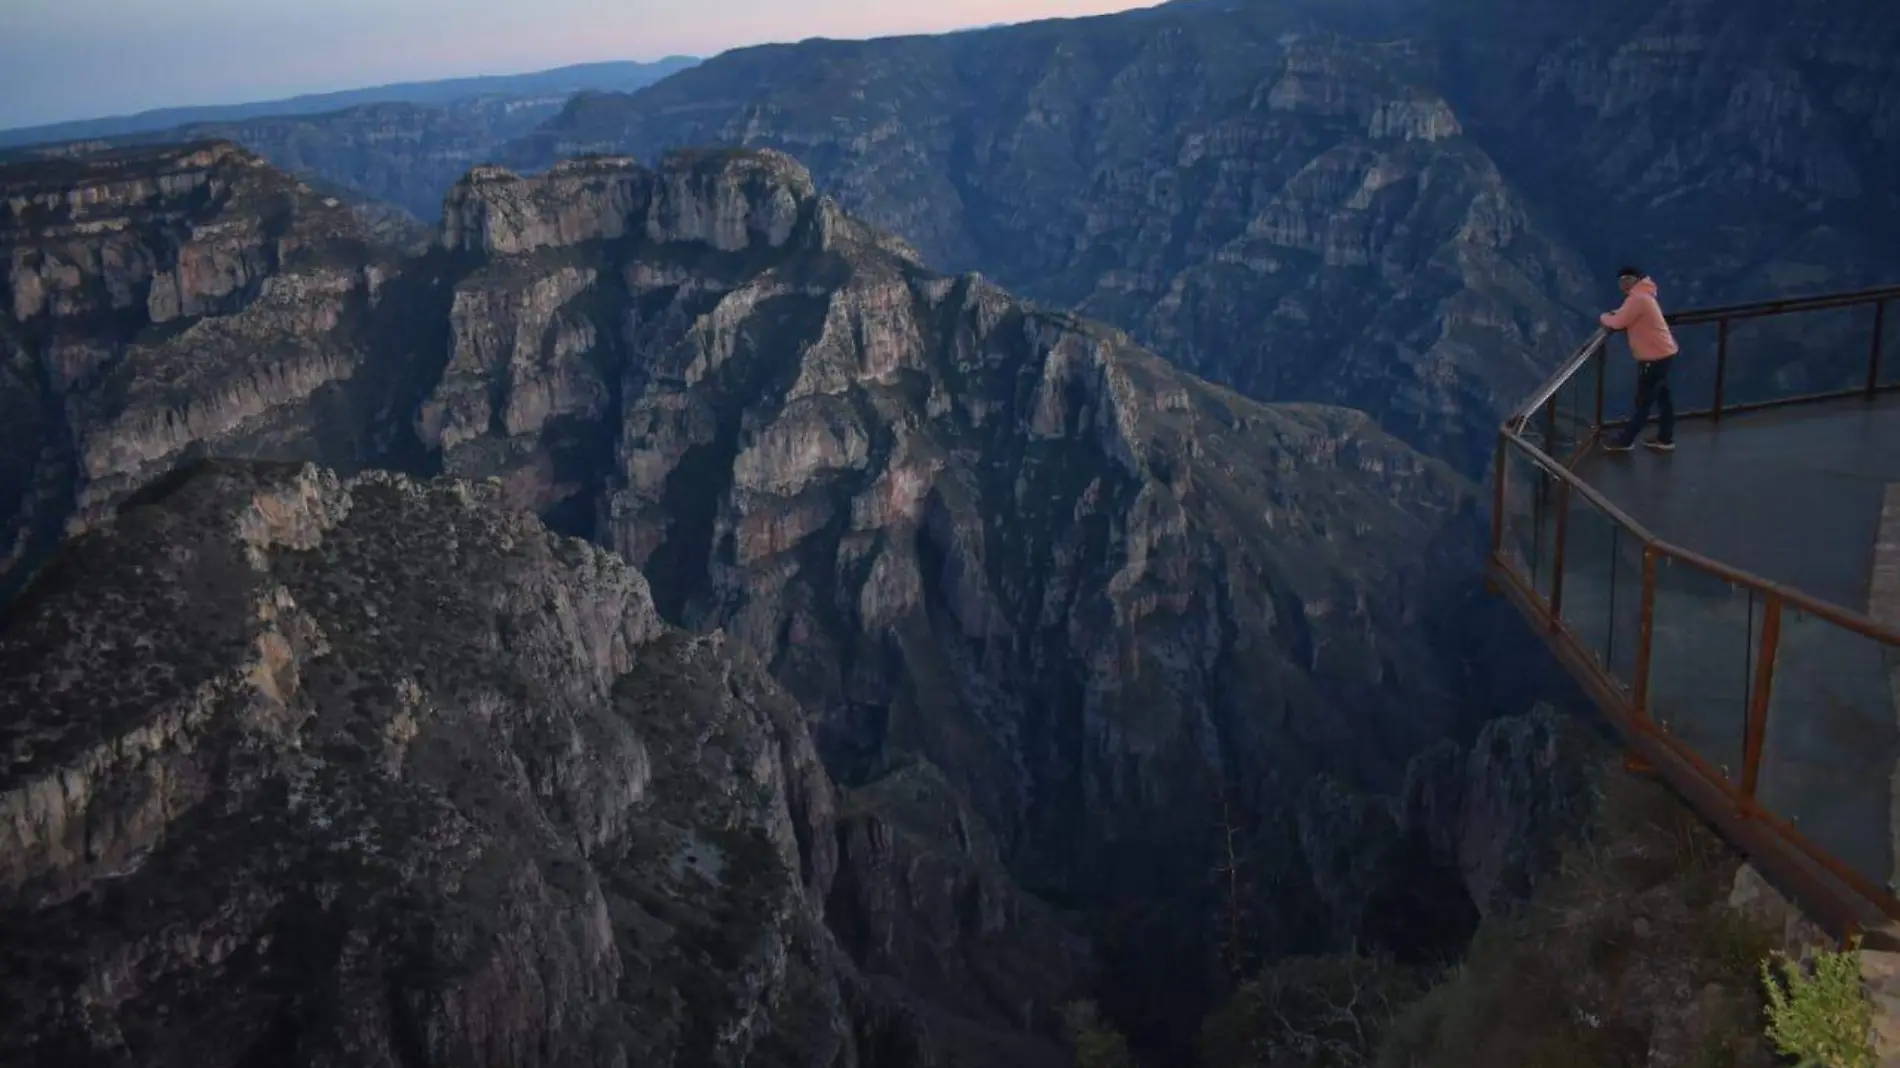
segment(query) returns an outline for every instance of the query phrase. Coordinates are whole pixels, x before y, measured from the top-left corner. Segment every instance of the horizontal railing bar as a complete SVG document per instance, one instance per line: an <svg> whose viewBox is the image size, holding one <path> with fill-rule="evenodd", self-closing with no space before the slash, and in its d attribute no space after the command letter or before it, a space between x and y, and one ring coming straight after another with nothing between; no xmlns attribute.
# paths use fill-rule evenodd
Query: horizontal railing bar
<svg viewBox="0 0 1900 1068"><path fill-rule="evenodd" d="M1608 332L1600 326L1593 335L1577 349L1539 389L1533 393L1530 400L1519 407L1510 417L1512 421L1520 423L1527 420L1548 402L1566 383L1568 379L1590 359L1593 354L1607 342Z"/></svg>
<svg viewBox="0 0 1900 1068"><path fill-rule="evenodd" d="M1656 541L1653 546L1660 555L1671 557L1724 580L1765 594L1782 597L1786 606L1823 619L1838 626L1881 643L1900 647L1900 633L1858 613L1818 599L1799 590L1784 586L1685 548L1663 541Z"/></svg>
<svg viewBox="0 0 1900 1068"><path fill-rule="evenodd" d="M1691 309L1664 316L1671 325L1700 325L1725 319L1736 320L1856 306L1900 298L1900 285L1889 285L1855 291Z"/></svg>
<svg viewBox="0 0 1900 1068"><path fill-rule="evenodd" d="M1580 493L1591 504L1603 512L1613 521L1647 545L1661 545L1659 539L1593 487L1576 476L1560 462L1526 439L1507 430L1503 433L1509 443L1528 455L1534 463L1567 482L1572 491Z"/></svg>

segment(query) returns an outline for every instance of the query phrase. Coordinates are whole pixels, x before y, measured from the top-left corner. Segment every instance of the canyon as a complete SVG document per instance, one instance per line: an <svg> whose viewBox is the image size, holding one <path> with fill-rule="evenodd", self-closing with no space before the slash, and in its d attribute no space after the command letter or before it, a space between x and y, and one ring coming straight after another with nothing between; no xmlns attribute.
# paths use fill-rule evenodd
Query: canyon
<svg viewBox="0 0 1900 1068"><path fill-rule="evenodd" d="M683 796L755 792L743 810L799 881L729 887L773 899L772 968L802 953L809 983L743 973L748 996L817 1012L777 1021L737 1007L754 1037L820 1026L846 1048L874 1024L939 1053L997 1044L1047 1064L1060 1005L1105 983L1164 1017L1204 998L1214 952L1208 872L1225 817L1264 862L1250 894L1263 950L1373 939L1412 952L1444 951L1533 859L1535 835L1486 804L1401 802L1485 792L1458 747L1494 717L1460 642L1478 626L1469 566L1482 534L1475 487L1351 410L1262 405L1183 373L1108 326L1025 303L975 275L937 275L907 243L850 217L783 153L717 150L564 163L537 178L478 167L449 193L438 241L421 255L383 245L357 211L226 142L0 167L6 255L6 501L9 690L8 929L124 947L199 930L211 901L171 913L110 904L173 878L164 863L252 864L217 818L304 776L292 766L330 739L409 734L422 707L458 710L439 722L451 749L496 730L527 767L509 803L586 851L639 841L636 819L680 820L640 801L630 721L691 734L710 716L802 770L749 780L678 749ZM515 977L525 969L625 1012L614 911L529 962L455 940L455 957ZM560 866L475 819L460 853L406 872L393 898L349 882L370 931L387 902L441 900L466 863ZM614 703L653 642L711 658L713 705ZM325 793L451 790L458 777L395 748L342 761ZM180 990L243 980L194 956L160 962L116 1026L138 1027ZM42 1053L76 1040L80 987L26 997ZM379 1049L448 1027L417 1008L351 1024L348 1041ZM108 650L123 649L155 689L92 716ZM409 967L375 955L284 979L288 998L312 983ZM533 767L539 739L559 736L611 768ZM300 1017L252 1043L345 1041L330 1023ZM244 876L272 903L305 862L286 856ZM530 1047L548 1024L509 1019L483 1056ZM273 911L261 903L237 940L264 961ZM219 779L226 745L267 752L245 777ZM730 1032L717 1015L693 1015L668 1042ZM166 610L201 621L164 638L138 638ZM525 696L558 684L572 690L560 718ZM481 682L456 665L527 655ZM511 953L557 935L532 915ZM1402 931L1380 926L1395 908L1418 919ZM361 834L318 851L369 851ZM589 859L601 884L630 875Z"/></svg>

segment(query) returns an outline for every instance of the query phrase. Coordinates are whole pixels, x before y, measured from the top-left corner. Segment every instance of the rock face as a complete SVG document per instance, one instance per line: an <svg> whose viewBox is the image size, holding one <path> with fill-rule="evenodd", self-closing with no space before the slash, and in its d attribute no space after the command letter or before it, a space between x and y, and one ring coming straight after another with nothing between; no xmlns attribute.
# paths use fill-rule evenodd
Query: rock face
<svg viewBox="0 0 1900 1068"><path fill-rule="evenodd" d="M723 627L808 707L827 767L847 787L871 789L921 757L942 811L967 809L1017 880L1041 894L1104 912L1146 903L1128 952L1154 963L1143 925L1199 926L1224 782L1243 781L1249 834L1284 836L1300 793L1322 771L1352 796L1398 790L1412 754L1470 718L1455 670L1421 631L1448 633L1478 537L1469 484L1389 438L1361 414L1320 407L1266 408L1180 373L1114 331L1025 305L979 278L934 275L908 249L845 217L788 157L770 153L674 153L654 172L614 158L568 163L537 179L479 170L450 195L443 241L479 261L455 286L449 367L422 407L417 430L453 474L501 479L511 499L616 549L650 575L662 614L700 628ZM1296 939L1337 905L1300 855L1286 855L1262 890L1272 940ZM1177 947L1154 981L1177 991L1200 980L1200 950ZM1312 901L1311 916L1280 901Z"/></svg>
<svg viewBox="0 0 1900 1068"><path fill-rule="evenodd" d="M675 145L738 144L777 147L801 159L848 210L908 238L935 264L985 271L1013 290L1115 323L1171 361L1263 400L1324 401L1369 410L1388 430L1471 473L1484 467L1496 422L1589 328L1583 312L1616 299L1607 275L1631 259L1658 273L1672 307L1887 282L1898 276L1892 172L1900 160L1895 24L1879 0L1826 0L1783 30L1780 5L1669 0L1627 12L1556 2L1516 6L1492 0L1174 4L1117 16L1005 27L944 37L802 43L732 51L633 96L582 99L503 157L527 169L585 150L650 155Z"/></svg>
<svg viewBox="0 0 1900 1068"><path fill-rule="evenodd" d="M319 196L233 144L211 144L0 167L0 261L6 270L0 316L0 407L7 415L0 460L0 592L17 583L23 562L43 554L61 533L80 529L192 449L319 460L351 470L395 447L373 428L401 425L402 376L427 367L427 347L401 322L428 302L389 254L368 238L357 216L335 198ZM369 364L373 344L389 358Z"/></svg>
<svg viewBox="0 0 1900 1068"><path fill-rule="evenodd" d="M996 1014L973 987L934 1037L850 966L822 924L826 899L873 887L880 870L860 849L903 857L873 816L839 811L796 704L715 636L692 638L661 623L642 577L613 555L499 506L495 488L372 473L346 481L314 467L215 465L170 480L120 518L80 538L10 611L0 642L0 924L7 962L0 997L8 1022L0 1047L8 1064L856 1065L934 1063ZM1032 923L1013 891L976 882L968 921L998 939ZM923 897L973 880L951 849L908 878ZM1040 1063L1034 1043L1017 1038L1014 1053L984 1063ZM1069 947L1042 941L1044 975ZM1011 1008L1036 1013L1033 993Z"/></svg>
<svg viewBox="0 0 1900 1068"><path fill-rule="evenodd" d="M754 658L801 706L811 742L839 790L836 823L800 839L801 890L836 937L854 1042L909 1044L919 1057L988 1049L985 1063L1038 1063L1057 1006L1105 971L1134 1004L1197 1011L1209 973L1210 870L1223 811L1273 860L1258 886L1261 938L1279 947L1356 931L1365 905L1315 867L1324 849L1281 848L1299 836L1302 799L1321 780L1347 801L1398 793L1413 755L1441 736L1467 731L1492 712L1464 670L1463 599L1479 537L1474 489L1445 466L1421 457L1354 412L1315 406L1266 407L1186 375L1099 324L1030 306L977 277L931 273L904 243L860 223L816 192L809 173L777 152L679 152L649 171L625 159L564 164L544 177L478 168L449 196L440 250L387 263L372 256L341 281L333 321L320 301L281 306L234 286L224 297L195 280L180 290L191 324L157 323L148 285L112 336L134 354L171 353L195 375L147 403L161 379L124 371L123 388L73 388L160 437L108 437L52 388L49 338L105 329L47 297L8 324L32 373L23 417L52 412L18 456L103 440L131 458L86 477L53 471L40 518L79 529L199 452L331 461L493 481L504 505L612 550L650 576L656 611ZM212 393L254 406L235 421L163 413L218 411L191 383L221 382L278 353L333 354L335 373L297 393ZM35 862L33 887L80 884L143 853L87 832L95 860ZM41 268L66 231L19 243L20 277L110 294L113 275ZM388 612L435 613L438 591L395 584L375 617L350 616L365 635L396 625ZM172 215L126 215L109 232L158 248ZM238 149L218 148L209 164L281 181ZM269 293L309 276L265 258ZM452 552L435 534L389 553ZM565 801L548 819L602 822ZM284 204L323 206L284 180ZM20 889L49 908L66 890Z"/></svg>
<svg viewBox="0 0 1900 1068"><path fill-rule="evenodd" d="M1890 178L1900 156L1900 31L1888 8L1872 0L1828 0L1802 7L1792 20L1767 3L1713 4L1690 0L1665 0L1617 18L1563 3L1514 4L1512 19L1489 17L1496 3L1438 5L1431 33L1443 43L1446 82L1468 127L1518 188L1529 190L1547 217L1571 220L1563 235L1596 261L1634 258L1675 284L1677 302L1722 303L1783 292L1891 284L1900 270L1900 195Z"/></svg>
<svg viewBox="0 0 1900 1068"><path fill-rule="evenodd" d="M1497 413L1542 377L1542 354L1576 332L1587 287L1581 264L1527 209L1433 85L1431 54L1412 41L1372 42L1336 31L1297 4L1179 5L1117 17L1010 27L942 37L859 42L818 41L729 52L632 97L588 97L506 152L506 163L537 168L577 152L655 153L675 145L740 144L777 147L801 159L848 210L913 242L931 263L982 270L1013 290L1117 324L1176 363L1256 398L1347 404L1373 413L1388 430L1475 471L1484 463Z"/></svg>

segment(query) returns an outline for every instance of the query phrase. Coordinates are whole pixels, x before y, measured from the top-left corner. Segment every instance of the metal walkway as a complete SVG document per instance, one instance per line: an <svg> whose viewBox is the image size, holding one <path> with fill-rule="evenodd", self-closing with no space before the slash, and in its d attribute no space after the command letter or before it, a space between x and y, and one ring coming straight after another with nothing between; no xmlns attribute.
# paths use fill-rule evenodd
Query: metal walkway
<svg viewBox="0 0 1900 1068"><path fill-rule="evenodd" d="M1605 454L1596 447L1607 420L1623 415L1617 378L1630 362L1598 333L1508 422L1500 435L1491 580L1515 601L1626 737L1697 809L1836 930L1900 947L1900 900L1900 632L1892 599L1900 588L1900 365L1884 334L1886 304L1900 298L1897 288L1672 315L1680 334L1715 327L1714 359L1683 346L1692 387L1711 388L1712 406L1679 421L1674 453ZM1806 313L1833 316L1836 329L1806 333L1856 357L1800 352L1807 373L1790 373L1731 346L1737 324ZM1817 368L1825 385L1856 384L1814 396L1775 397L1775 383L1815 384ZM1857 313L1864 329L1857 342L1837 328L1843 312ZM1747 405L1724 405L1724 388L1747 397ZM1752 357L1759 374L1736 374Z"/></svg>

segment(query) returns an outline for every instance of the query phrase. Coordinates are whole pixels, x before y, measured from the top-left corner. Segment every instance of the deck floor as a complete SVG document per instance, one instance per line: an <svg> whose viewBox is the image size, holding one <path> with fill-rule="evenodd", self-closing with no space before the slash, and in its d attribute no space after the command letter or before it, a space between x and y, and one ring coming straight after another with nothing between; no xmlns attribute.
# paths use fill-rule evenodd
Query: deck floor
<svg viewBox="0 0 1900 1068"><path fill-rule="evenodd" d="M1579 463L1576 473L1661 539L1863 614L1867 614L1875 544L1887 485L1900 482L1900 393L1885 393L1873 400L1849 399L1732 415L1719 422L1698 418L1677 423L1677 451L1660 455L1641 448L1625 455L1594 452Z"/></svg>
<svg viewBox="0 0 1900 1068"><path fill-rule="evenodd" d="M1830 401L1678 424L1675 453L1590 454L1578 463L1577 474L1659 538L1877 620L1900 618L1891 571L1893 546L1900 541L1900 488L1900 393L1869 400ZM1807 836L1882 887L1900 881L1900 847L1900 660L1881 644L1802 613L1784 614L1757 795L1770 810L1789 816ZM1667 565L1658 575L1649 702L1654 715L1714 767L1739 779L1746 708L1756 675L1755 653L1764 616L1762 600L1691 568ZM1627 680L1639 621L1640 547L1581 506L1573 506L1564 595L1565 618Z"/></svg>

